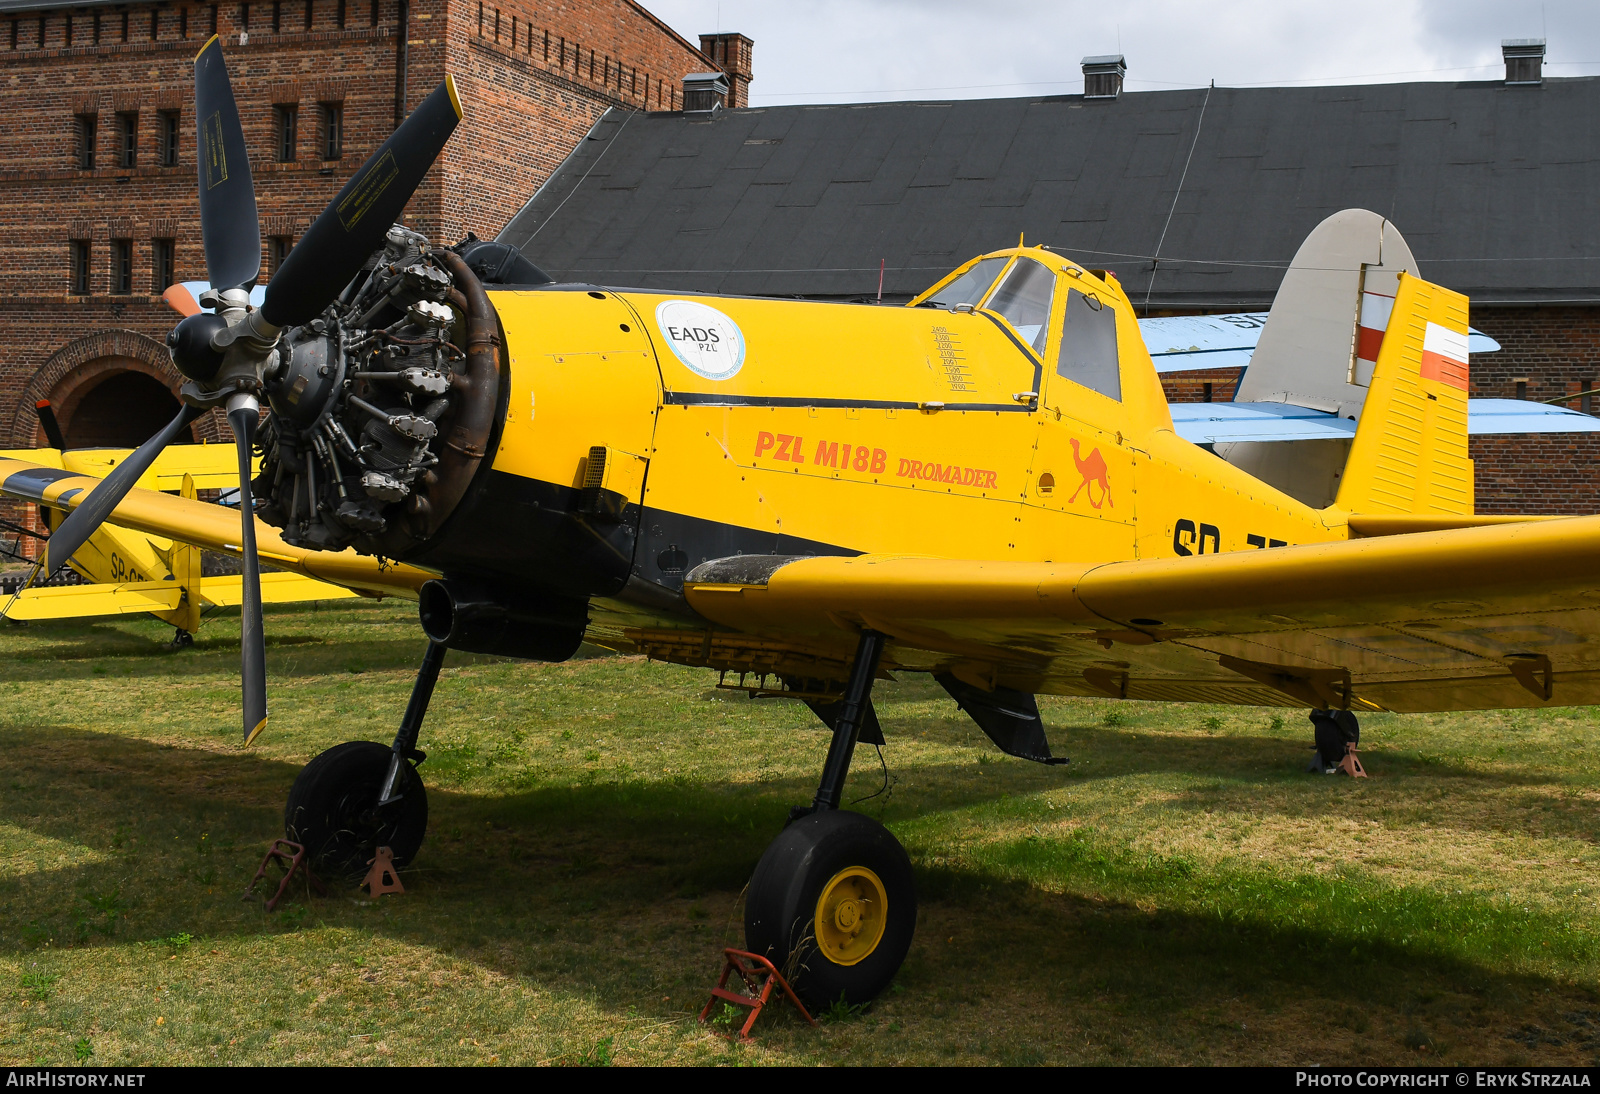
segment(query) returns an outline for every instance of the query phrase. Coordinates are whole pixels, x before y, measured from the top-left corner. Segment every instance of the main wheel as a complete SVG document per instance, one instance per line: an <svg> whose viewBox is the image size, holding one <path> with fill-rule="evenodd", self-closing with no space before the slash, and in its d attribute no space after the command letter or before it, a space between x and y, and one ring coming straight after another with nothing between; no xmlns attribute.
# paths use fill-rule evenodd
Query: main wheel
<svg viewBox="0 0 1600 1094"><path fill-rule="evenodd" d="M831 810L810 814L790 824L766 850L756 868L748 889L745 923L747 949L773 961L808 1006L823 1007L841 999L850 1004L867 1003L887 987L908 953L916 922L916 896L909 858L899 843L881 824L861 814Z"/></svg>
<svg viewBox="0 0 1600 1094"><path fill-rule="evenodd" d="M359 741L340 744L318 755L303 768L291 788L285 810L285 830L287 839L302 844L313 867L330 876L361 877L379 846L390 846L396 867L407 865L420 849L426 830L428 810L426 793L421 780L409 762L401 766L400 798L380 810L377 804L392 755L391 748L375 742Z"/></svg>

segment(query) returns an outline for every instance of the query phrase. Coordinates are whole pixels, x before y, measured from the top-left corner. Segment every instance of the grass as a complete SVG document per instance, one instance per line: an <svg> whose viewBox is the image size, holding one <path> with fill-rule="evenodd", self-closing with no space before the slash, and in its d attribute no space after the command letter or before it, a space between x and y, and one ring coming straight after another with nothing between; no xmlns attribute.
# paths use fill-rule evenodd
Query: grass
<svg viewBox="0 0 1600 1094"><path fill-rule="evenodd" d="M162 650L170 631L147 618L0 628L0 1064L379 1063L617 1065L653 1063L1590 1063L1600 1054L1599 759L1589 710L1363 718L1367 780L1306 775L1310 725L1291 711L1041 699L1053 746L1074 763L1050 770L1000 755L926 678L879 685L889 789L857 807L883 819L909 848L922 905L917 940L892 990L865 1011L839 1011L816 1030L774 1007L744 1045L694 1021L719 970L720 947L741 942L741 888L790 806L811 796L827 735L805 708L714 690L710 673L610 656L546 666L451 654L423 733L432 831L401 896L372 900L354 889L307 901L303 890L274 915L238 897L281 824L282 799L302 763L340 740L390 738L423 646L407 604L277 607L268 617L272 723L254 749L239 747L235 618L211 619L189 651ZM871 752L851 778L850 799L885 785Z"/></svg>

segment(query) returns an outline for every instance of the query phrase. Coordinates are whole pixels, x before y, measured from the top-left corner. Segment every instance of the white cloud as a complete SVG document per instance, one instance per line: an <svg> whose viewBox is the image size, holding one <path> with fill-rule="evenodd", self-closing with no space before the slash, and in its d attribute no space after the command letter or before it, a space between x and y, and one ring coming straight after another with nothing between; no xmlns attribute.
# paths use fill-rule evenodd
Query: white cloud
<svg viewBox="0 0 1600 1094"><path fill-rule="evenodd" d="M1335 3L1290 0L1108 0L1016 0L1004 5L955 0L814 0L804 3L759 0L642 0L648 8L692 41L715 29L743 32L755 41L752 105L930 98L974 98L1081 92L1080 58L1119 50L1127 57L1129 90L1150 90L1176 86L1253 85L1493 79L1501 74L1500 39L1548 36L1547 76L1600 75L1600 6L1592 0L1345 0Z"/></svg>

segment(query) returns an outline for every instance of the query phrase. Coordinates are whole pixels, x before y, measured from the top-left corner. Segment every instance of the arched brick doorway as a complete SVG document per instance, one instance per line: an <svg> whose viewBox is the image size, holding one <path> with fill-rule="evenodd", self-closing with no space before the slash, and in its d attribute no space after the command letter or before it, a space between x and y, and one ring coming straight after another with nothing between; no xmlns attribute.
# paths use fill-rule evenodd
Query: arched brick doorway
<svg viewBox="0 0 1600 1094"><path fill-rule="evenodd" d="M112 358L85 363L50 396L69 448L115 447L135 448L164 427L178 411L180 403L164 380L151 375L142 362Z"/></svg>
<svg viewBox="0 0 1600 1094"><path fill-rule="evenodd" d="M129 330L107 330L80 337L57 350L30 378L12 412L9 428L0 425L0 434L9 433L9 444L0 443L0 447L26 448L46 444L34 410L37 400L49 399L70 446L136 447L167 424L178 409L177 391L184 378L173 368L165 346L155 339ZM214 411L202 416L192 429L192 440L231 441L223 416Z"/></svg>

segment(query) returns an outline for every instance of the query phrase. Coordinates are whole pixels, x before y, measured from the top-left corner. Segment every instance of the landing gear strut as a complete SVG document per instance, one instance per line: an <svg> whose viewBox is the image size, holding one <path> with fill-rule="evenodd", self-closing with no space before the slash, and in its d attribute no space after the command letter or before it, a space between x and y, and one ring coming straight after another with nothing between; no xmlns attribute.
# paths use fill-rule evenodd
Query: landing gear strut
<svg viewBox="0 0 1600 1094"><path fill-rule="evenodd" d="M426 792L416 768L427 756L415 747L447 648L443 643L430 642L420 667L405 714L391 748L369 740L343 743L320 754L303 768L290 791L285 811L286 837L305 846L308 857L320 872L354 879L361 876L380 845L391 848L396 868L412 862L425 837L428 812Z"/></svg>
<svg viewBox="0 0 1600 1094"><path fill-rule="evenodd" d="M762 855L748 888L745 921L747 949L771 959L809 1006L825 1006L841 999L850 1004L866 1003L886 988L907 955L915 928L916 895L909 859L901 844L876 820L838 808L885 640L881 632L862 631L847 687L839 706L821 781L811 807L796 807L787 826Z"/></svg>

